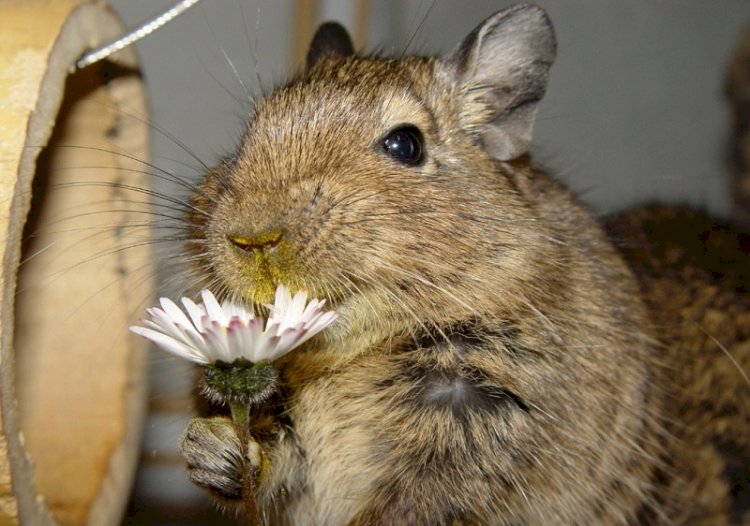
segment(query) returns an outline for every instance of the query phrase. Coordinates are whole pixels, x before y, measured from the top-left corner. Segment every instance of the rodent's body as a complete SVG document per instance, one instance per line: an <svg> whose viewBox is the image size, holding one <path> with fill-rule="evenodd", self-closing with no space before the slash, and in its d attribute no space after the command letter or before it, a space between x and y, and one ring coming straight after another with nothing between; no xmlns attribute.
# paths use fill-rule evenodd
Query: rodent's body
<svg viewBox="0 0 750 526"><path fill-rule="evenodd" d="M652 476L654 492L666 511L664 518L650 516L646 524L750 524L750 355L750 236L737 228L695 211L662 207L634 209L610 220L606 226L639 280L642 296L648 308L647 326L660 344L652 351L651 364L655 383L663 393L661 404L643 408L656 414L665 431L659 439L662 451Z"/></svg>
<svg viewBox="0 0 750 526"><path fill-rule="evenodd" d="M537 169L526 155L535 104L542 95L555 44L547 19L539 9L521 6L491 17L449 58L368 59L348 55L346 44L330 47L317 39L305 74L259 102L238 153L208 176L195 200L195 258L201 283L252 303L264 303L278 282L330 299L342 316L337 324L306 347L278 361L282 388L271 404L257 413L255 436L271 467L259 480L258 499L269 524L438 524L727 524L734 510L726 476L727 451L744 460L749 450L750 387L714 338L747 370L750 360L747 295L695 280L691 271L663 273L659 259L638 232L644 218L666 213L662 210L640 211L608 226L625 252L639 260L631 270L600 224L562 187ZM194 480L229 499L237 497L226 421L214 419L191 423L184 447ZM380 145L396 130L418 128L425 155L405 163L386 155ZM746 253L735 266L750 269Z"/></svg>

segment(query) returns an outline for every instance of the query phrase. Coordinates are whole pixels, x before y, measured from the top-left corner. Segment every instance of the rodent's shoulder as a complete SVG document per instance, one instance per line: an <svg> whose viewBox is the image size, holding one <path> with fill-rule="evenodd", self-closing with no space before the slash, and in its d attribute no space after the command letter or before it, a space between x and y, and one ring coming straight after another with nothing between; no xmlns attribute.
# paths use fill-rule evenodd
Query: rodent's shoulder
<svg viewBox="0 0 750 526"><path fill-rule="evenodd" d="M750 445L750 398L747 394L750 388L746 372L750 364L750 236L735 225L697 210L685 207L649 206L636 208L608 218L605 223L607 231L637 278L649 313L647 327L661 343L654 351L653 381L667 394L663 420L668 431L681 439L679 444L673 444L673 462L682 469L686 480L692 480L695 474L706 470L709 463L696 452L710 444L721 444L714 454L725 463L725 476L745 481L747 466L746 453Z"/></svg>
<svg viewBox="0 0 750 526"><path fill-rule="evenodd" d="M750 278L746 271L750 266L750 235L731 223L694 208L657 205L639 207L605 218L604 223L612 240L626 257L633 268L641 273L647 272L652 275L669 272L673 276L683 272L702 272L712 280L721 278L717 285L745 293L750 289Z"/></svg>

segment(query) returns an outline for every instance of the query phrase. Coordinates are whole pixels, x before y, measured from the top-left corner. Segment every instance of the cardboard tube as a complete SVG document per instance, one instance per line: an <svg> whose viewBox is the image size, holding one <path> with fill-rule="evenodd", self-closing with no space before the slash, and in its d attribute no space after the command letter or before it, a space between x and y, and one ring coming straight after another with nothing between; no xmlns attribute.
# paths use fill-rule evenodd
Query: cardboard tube
<svg viewBox="0 0 750 526"><path fill-rule="evenodd" d="M151 294L151 281L141 272L150 262L148 226L134 228L149 205L143 193L127 191L132 187L147 189L148 121L144 90L135 55L126 49L109 62L72 73L71 65L84 51L118 36L123 30L115 15L103 1L62 0L0 1L0 217L1 293L0 328L0 387L2 422L0 437L0 526L19 524L40 525L119 524L130 490L139 453L148 375L145 344L126 332Z"/></svg>

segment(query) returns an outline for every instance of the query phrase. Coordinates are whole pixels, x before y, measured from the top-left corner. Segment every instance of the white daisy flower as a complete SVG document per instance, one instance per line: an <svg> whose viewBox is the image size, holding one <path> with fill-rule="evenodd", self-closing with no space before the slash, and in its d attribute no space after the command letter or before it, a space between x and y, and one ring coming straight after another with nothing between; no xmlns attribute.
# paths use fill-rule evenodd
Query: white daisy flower
<svg viewBox="0 0 750 526"><path fill-rule="evenodd" d="M146 310L152 319L141 320L142 326L129 327L131 331L148 339L164 350L180 357L202 365L214 364L218 362L229 364L238 360L244 360L254 363L276 360L329 326L338 317L334 311L323 311L325 300L312 299L308 304L306 291L299 291L293 297L287 287L279 286L276 291L274 305L269 305L272 314L267 321L240 305L226 301L220 304L208 289L201 292L203 303L198 305L188 298L181 299L185 312L169 298L160 298L161 308L155 307Z"/></svg>

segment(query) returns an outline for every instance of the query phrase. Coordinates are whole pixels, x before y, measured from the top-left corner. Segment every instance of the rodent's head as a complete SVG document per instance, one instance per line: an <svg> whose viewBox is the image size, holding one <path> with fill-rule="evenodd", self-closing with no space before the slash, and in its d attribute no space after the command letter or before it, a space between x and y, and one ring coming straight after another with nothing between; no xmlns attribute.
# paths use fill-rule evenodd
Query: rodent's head
<svg viewBox="0 0 750 526"><path fill-rule="evenodd" d="M195 245L205 285L254 303L268 303L278 283L333 300L351 326L361 317L371 329L428 319L438 321L467 313L490 294L487 283L501 283L509 291L524 281L539 233L528 226L534 219L512 161L528 151L536 106L545 91L548 70L555 57L555 37L544 11L530 6L516 6L483 21L448 57L384 59L354 56L346 31L334 24L324 25L314 38L303 75L258 101L237 152L206 177L194 202Z"/></svg>

